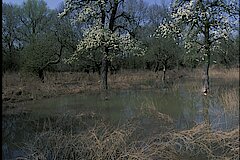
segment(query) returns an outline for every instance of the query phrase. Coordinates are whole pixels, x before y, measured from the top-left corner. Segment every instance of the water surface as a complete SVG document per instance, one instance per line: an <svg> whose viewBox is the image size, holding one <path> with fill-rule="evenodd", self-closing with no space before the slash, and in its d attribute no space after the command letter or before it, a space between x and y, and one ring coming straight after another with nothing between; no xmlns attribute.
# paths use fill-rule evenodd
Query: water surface
<svg viewBox="0 0 240 160"><path fill-rule="evenodd" d="M31 123L36 120L41 121L42 118L51 117L55 115L62 115L69 113L76 115L88 114L91 116L100 115L114 125L122 124L131 119L132 117L137 116L141 107L153 107L160 112L169 115L174 121L174 128L181 130L193 127L195 125L207 121L210 123L213 130L229 130L238 126L239 115L237 110L232 112L225 112L223 104L219 101L218 94L222 93L219 89L214 95L206 96L201 95L199 91L189 89L189 82L182 82L178 89L167 88L163 89L159 88L146 90L112 90L105 93L92 92L90 93L70 95L34 101L24 104L24 107L32 111L26 114L12 115L7 115L3 116L2 127L3 130L2 159L11 159L24 154L24 150L19 149L24 142L29 142L36 134L36 123ZM143 123L143 128L146 128L146 132L153 130L159 126L150 121L144 121L147 123ZM226 88L224 84L217 85L217 87L222 85Z"/></svg>

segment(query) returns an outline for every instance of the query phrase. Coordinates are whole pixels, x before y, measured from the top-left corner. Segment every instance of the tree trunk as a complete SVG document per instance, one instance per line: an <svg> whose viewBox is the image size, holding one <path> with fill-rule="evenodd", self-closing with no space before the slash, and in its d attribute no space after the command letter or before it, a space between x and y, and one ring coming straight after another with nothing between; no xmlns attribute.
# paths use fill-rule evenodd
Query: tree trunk
<svg viewBox="0 0 240 160"><path fill-rule="evenodd" d="M208 54L207 57L203 72L203 91L204 95L208 95L207 94L209 91L209 74L210 60L210 54Z"/></svg>
<svg viewBox="0 0 240 160"><path fill-rule="evenodd" d="M163 84L165 84L166 74L166 67L167 66L163 65L163 75L162 80Z"/></svg>
<svg viewBox="0 0 240 160"><path fill-rule="evenodd" d="M205 63L203 73L203 87L202 92L203 90L204 95L208 95L207 94L209 91L209 74L210 58L210 44L211 46L210 37L210 25L208 20L206 20L205 23L205 30L204 34L205 38L204 42L205 46L205 55L204 53L205 59Z"/></svg>
<svg viewBox="0 0 240 160"><path fill-rule="evenodd" d="M38 72L38 75L41 81L44 83L44 72L41 68Z"/></svg>
<svg viewBox="0 0 240 160"><path fill-rule="evenodd" d="M203 112L204 110L203 115L204 121L206 125L210 126L211 125L210 121L209 108L210 107L209 104L210 104L209 97L203 97L202 101L203 99Z"/></svg>
<svg viewBox="0 0 240 160"><path fill-rule="evenodd" d="M99 63L95 62L95 66L96 70L98 73L98 75L101 75L101 63Z"/></svg>
<svg viewBox="0 0 240 160"><path fill-rule="evenodd" d="M97 68L98 75L101 75L101 66Z"/></svg>
<svg viewBox="0 0 240 160"><path fill-rule="evenodd" d="M203 93L206 94L208 93L209 89L209 72L208 74L209 68L209 64L206 63L204 67L203 76Z"/></svg>
<svg viewBox="0 0 240 160"><path fill-rule="evenodd" d="M103 58L102 59L101 77L101 89L107 90L108 89L107 80L108 66L107 57L105 54Z"/></svg>
<svg viewBox="0 0 240 160"><path fill-rule="evenodd" d="M156 63L155 67L154 72L157 72L159 68L159 62L156 62Z"/></svg>

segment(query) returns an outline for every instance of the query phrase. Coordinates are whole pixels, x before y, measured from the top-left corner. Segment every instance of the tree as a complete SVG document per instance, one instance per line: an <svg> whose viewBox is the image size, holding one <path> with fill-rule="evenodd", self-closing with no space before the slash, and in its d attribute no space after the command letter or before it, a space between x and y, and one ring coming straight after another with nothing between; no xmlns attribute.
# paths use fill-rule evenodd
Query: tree
<svg viewBox="0 0 240 160"><path fill-rule="evenodd" d="M148 4L143 0L128 0L124 2L124 7L120 8L124 12L131 17L131 23L127 24L122 18L122 20L118 22L122 26L130 31L130 33L134 38L135 39L141 42L142 46L145 48L147 48L145 41L147 35L145 30L148 20L147 16L148 8ZM131 54L129 54L128 57L122 58L120 62L119 63L119 59L115 61L118 65L116 65L119 69L119 65L121 65L121 68L128 69L137 69L144 68L144 56L138 56Z"/></svg>
<svg viewBox="0 0 240 160"><path fill-rule="evenodd" d="M36 74L40 78L43 83L44 81L44 71L51 65L59 63L61 59L62 53L66 50L75 50L76 46L74 43L75 39L72 26L71 27L71 22L67 19L58 19L57 16L58 15L57 11L54 11L47 8L47 4L42 0L28 0L23 4L21 13L19 16L22 23L21 30L21 34L23 42L25 47L22 51L23 55L23 69L28 72Z"/></svg>
<svg viewBox="0 0 240 160"><path fill-rule="evenodd" d="M171 20L166 22L158 28L157 33L162 33L164 37L171 33L175 33L180 40L184 41L185 47L189 52L193 48L197 47L197 53L200 53L202 55L202 59L205 63L203 71L203 92L205 96L209 91L209 74L210 58L213 50L219 46L220 39L227 40L230 35L235 28L234 25L237 25L238 21L237 16L235 18L234 16L239 14L237 7L238 7L238 2L235 0L226 1L224 0L174 0L172 6Z"/></svg>
<svg viewBox="0 0 240 160"><path fill-rule="evenodd" d="M101 54L101 88L105 90L108 89L107 80L108 69L109 63L114 57L126 57L135 50L135 53L138 55L142 54L140 51L136 52L139 49L136 44L136 41L132 39L131 30L126 25L130 24L132 20L131 16L125 12L124 7L124 0L87 0L89 1L81 0L75 1L67 0L65 10L60 14L60 18L70 12L72 13L77 12L76 21L82 22L83 26L84 32L83 38L77 46L77 50L75 54L66 61L70 63L78 59L78 54L86 54L87 57L92 58L98 50ZM121 24L124 20L125 25Z"/></svg>
<svg viewBox="0 0 240 160"><path fill-rule="evenodd" d="M18 16L21 22L21 28L19 31L21 35L21 38L24 43L24 45L32 43L36 39L43 33L47 31L49 29L51 13L47 6L46 2L43 0L26 0L21 7L21 11Z"/></svg>
<svg viewBox="0 0 240 160"><path fill-rule="evenodd" d="M167 69L171 69L178 65L178 58L179 48L175 41L174 41L172 37L166 38L164 38L154 33L158 26L162 23L164 19L169 19L169 11L167 7L164 2L160 5L155 4L148 6L146 15L145 20L147 22L142 28L141 26L141 30L138 35L142 41L146 43L148 50L148 54L145 55L146 64L148 69L153 69L156 73L156 71L161 70L163 71L163 75L162 80L164 84L165 82Z"/></svg>
<svg viewBox="0 0 240 160"><path fill-rule="evenodd" d="M56 42L56 39L54 34L48 33L48 35L43 35L30 44L23 49L24 59L23 69L28 72L36 74L40 78L43 83L44 81L44 70L49 66L53 64L57 64L60 60L63 48L63 45L60 44Z"/></svg>
<svg viewBox="0 0 240 160"><path fill-rule="evenodd" d="M21 11L18 16L21 22L21 26L19 31L21 36L22 43L24 44L24 49L22 50L23 60L23 69L26 71L36 74L38 74L39 78L43 81L44 77L43 71L42 66L43 68L43 64L46 60L47 56L46 49L45 47L49 47L46 38L48 30L50 27L50 21L51 13L47 6L46 2L42 0L26 0L21 7Z"/></svg>
<svg viewBox="0 0 240 160"><path fill-rule="evenodd" d="M222 65L227 68L229 68L235 65L235 66L239 66L239 35L236 37L234 37L230 39L227 41L221 41L221 46L214 52L218 52L217 56L214 57L215 60L216 58L216 62L214 63L218 63Z"/></svg>
<svg viewBox="0 0 240 160"><path fill-rule="evenodd" d="M19 7L15 5L3 3L2 6L3 7L2 14L2 41L3 61L3 70L14 70L18 69L17 54L18 50L20 49L22 45L21 44L20 38L18 34L19 24L19 20L17 16L18 10L19 12Z"/></svg>
<svg viewBox="0 0 240 160"><path fill-rule="evenodd" d="M155 38L151 41L153 46L149 47L149 52L147 55L151 56L155 63L155 67L154 68L155 72L162 69L163 73L162 81L164 85L166 81L166 71L169 69L175 68L177 65L177 61L179 58L177 52L180 52L180 48L173 39L169 38L165 38L160 37L155 39Z"/></svg>

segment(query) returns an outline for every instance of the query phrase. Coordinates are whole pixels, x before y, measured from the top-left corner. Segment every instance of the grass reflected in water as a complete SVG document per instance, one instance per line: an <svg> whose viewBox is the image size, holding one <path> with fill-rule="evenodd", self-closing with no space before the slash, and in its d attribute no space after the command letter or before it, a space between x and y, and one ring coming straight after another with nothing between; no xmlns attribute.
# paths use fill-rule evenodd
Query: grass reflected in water
<svg viewBox="0 0 240 160"><path fill-rule="evenodd" d="M239 158L238 142L239 132L238 124L239 116L238 112L239 104L239 91L232 86L227 86L219 82L213 85L213 89L209 96L205 97L199 94L198 82L193 79L185 82L181 81L167 88L142 90L112 90L106 93L93 93L64 96L31 102L24 106L32 111L30 113L15 115L5 115L2 122L3 126L3 159L7 159L21 157L28 159L139 159L204 159L222 159L226 158L235 159Z"/></svg>

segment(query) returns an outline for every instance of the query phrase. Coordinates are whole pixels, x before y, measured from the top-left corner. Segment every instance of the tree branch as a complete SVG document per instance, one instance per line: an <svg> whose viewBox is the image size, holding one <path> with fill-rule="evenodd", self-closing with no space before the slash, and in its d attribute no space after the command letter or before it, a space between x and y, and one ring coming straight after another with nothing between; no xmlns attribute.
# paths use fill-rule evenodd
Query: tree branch
<svg viewBox="0 0 240 160"><path fill-rule="evenodd" d="M61 45L59 53L55 54L58 56L56 60L49 61L40 69L43 70L50 65L59 63L60 62L63 49L64 48L63 45Z"/></svg>

